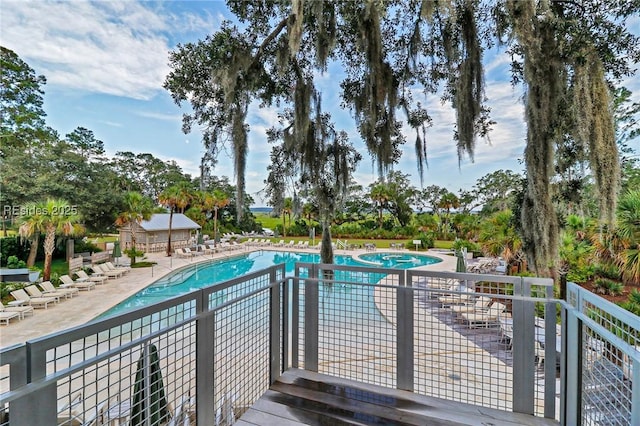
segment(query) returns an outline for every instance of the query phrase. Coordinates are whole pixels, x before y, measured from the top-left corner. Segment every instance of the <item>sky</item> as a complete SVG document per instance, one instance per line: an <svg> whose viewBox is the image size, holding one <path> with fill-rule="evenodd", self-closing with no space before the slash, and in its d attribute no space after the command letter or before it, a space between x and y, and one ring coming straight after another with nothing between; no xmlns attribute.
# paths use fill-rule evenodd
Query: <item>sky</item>
<svg viewBox="0 0 640 426"><path fill-rule="evenodd" d="M80 126L92 130L97 139L103 141L107 155L112 156L119 151L150 153L163 160L174 160L187 173L198 177L200 160L204 150L198 129L186 135L182 131L182 114L189 111L188 105L177 106L162 85L169 70L168 53L178 45L197 41L219 29L223 20L232 18L223 1L96 1L69 0L61 2L0 0L0 45L13 50L39 74L46 77L44 104L47 124L64 136ZM410 174L414 187L437 185L454 192L472 187L480 177L500 169L522 172L526 129L523 117L523 88L509 83L509 56L494 51L485 56L486 76L485 91L495 124L488 140L478 140L473 162L467 156L459 162L453 135L455 113L449 104L442 104L439 95L416 94L415 99L426 105L433 120L433 126L427 130L428 165L421 185L413 149L414 133L405 127L407 141L401 161L394 169ZM266 178L271 146L266 141L266 130L277 123L277 109L251 106L247 120L250 127L246 177L247 191L254 198L255 206L264 206L268 202L259 196ZM324 108L331 113L337 128L347 132L355 146L366 152L349 111L340 109L339 88L340 70L332 66L318 78ZM366 153L355 175L356 181L365 187L378 178L377 168ZM220 153L214 174L235 179L230 148ZM636 76L622 82L633 94L633 101L640 101L640 78ZM629 25L640 33L640 18L635 18ZM633 142L637 154L640 150L638 139Z"/></svg>

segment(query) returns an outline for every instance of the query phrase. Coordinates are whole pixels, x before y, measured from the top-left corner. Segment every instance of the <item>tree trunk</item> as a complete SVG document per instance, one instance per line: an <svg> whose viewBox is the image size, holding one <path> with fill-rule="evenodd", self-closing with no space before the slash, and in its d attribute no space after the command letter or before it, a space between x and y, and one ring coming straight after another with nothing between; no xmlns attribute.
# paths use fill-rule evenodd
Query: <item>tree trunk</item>
<svg viewBox="0 0 640 426"><path fill-rule="evenodd" d="M31 240L30 251L27 260L26 265L27 263L27 267L33 267L36 259L39 241L39 232L36 231L33 236Z"/></svg>
<svg viewBox="0 0 640 426"><path fill-rule="evenodd" d="M46 281L50 280L51 273L52 255L55 248L55 228L50 225L47 229L44 242L44 246L45 258L43 276L43 280Z"/></svg>
<svg viewBox="0 0 640 426"><path fill-rule="evenodd" d="M334 263L333 252L331 237L331 233L329 224L326 220L322 220L322 241L320 255L321 253L321 263L332 264Z"/></svg>
<svg viewBox="0 0 640 426"><path fill-rule="evenodd" d="M218 210L218 206L214 207L214 248L217 247L218 235L217 220Z"/></svg>
<svg viewBox="0 0 640 426"><path fill-rule="evenodd" d="M135 254L137 250L136 247L136 239L135 235L136 231L134 228L134 223L131 223L131 237L132 245L130 253L131 265L134 265L136 262L136 258Z"/></svg>
<svg viewBox="0 0 640 426"><path fill-rule="evenodd" d="M169 224L168 233L168 239L166 256L170 257L171 255L172 257L171 239L172 227L172 220L174 211L174 207L172 206L171 205L170 212Z"/></svg>

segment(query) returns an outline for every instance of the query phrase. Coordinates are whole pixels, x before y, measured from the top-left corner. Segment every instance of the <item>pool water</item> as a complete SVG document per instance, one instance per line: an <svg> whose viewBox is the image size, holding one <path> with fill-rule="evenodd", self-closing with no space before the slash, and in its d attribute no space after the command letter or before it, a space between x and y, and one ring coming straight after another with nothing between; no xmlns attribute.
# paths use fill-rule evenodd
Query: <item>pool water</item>
<svg viewBox="0 0 640 426"><path fill-rule="evenodd" d="M170 274L145 288L101 315L99 318L120 314L138 308L156 303L184 294L276 265L285 264L286 275L293 275L296 263L320 263L320 254L290 252L260 251L228 259L222 259L203 264L196 264ZM437 258L421 255L399 256L393 253L373 253L359 256L365 261L360 262L350 256L336 255L334 259L334 265L357 266L382 266L387 268L406 269L418 266L440 262ZM371 294L373 287L335 285L320 289L323 300L330 303L332 298L349 299L349 303L358 304L358 310L376 310ZM385 275L370 273L364 275L367 283L374 284ZM334 279L339 280L339 273ZM339 304L342 300L334 300Z"/></svg>
<svg viewBox="0 0 640 426"><path fill-rule="evenodd" d="M360 255L359 258L364 261L381 267L388 268L404 269L427 265L441 262L441 260L437 258L429 256L410 253L388 253L382 252L380 253L369 253Z"/></svg>

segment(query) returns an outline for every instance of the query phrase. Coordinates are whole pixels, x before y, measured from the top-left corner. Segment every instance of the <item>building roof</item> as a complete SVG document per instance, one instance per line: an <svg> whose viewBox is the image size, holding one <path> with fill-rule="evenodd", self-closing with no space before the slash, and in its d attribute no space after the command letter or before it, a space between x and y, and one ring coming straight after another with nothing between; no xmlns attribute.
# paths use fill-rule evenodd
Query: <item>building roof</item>
<svg viewBox="0 0 640 426"><path fill-rule="evenodd" d="M169 230L169 220L170 214L154 214L148 221L144 221L140 224L142 228L147 231L154 231ZM172 221L172 230L185 229L200 229L201 226L183 214L178 213L174 213Z"/></svg>

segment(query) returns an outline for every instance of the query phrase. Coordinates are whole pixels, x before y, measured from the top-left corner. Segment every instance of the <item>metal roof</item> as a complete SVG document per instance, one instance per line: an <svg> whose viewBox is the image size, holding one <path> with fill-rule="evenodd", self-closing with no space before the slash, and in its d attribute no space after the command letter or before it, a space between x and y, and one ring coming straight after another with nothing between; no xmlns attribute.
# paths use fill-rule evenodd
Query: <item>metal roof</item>
<svg viewBox="0 0 640 426"><path fill-rule="evenodd" d="M169 220L170 214L154 214L148 221L144 221L140 224L142 228L147 231L152 231L169 230ZM172 221L172 229L176 230L179 229L199 229L202 227L183 214L178 213L174 213Z"/></svg>

